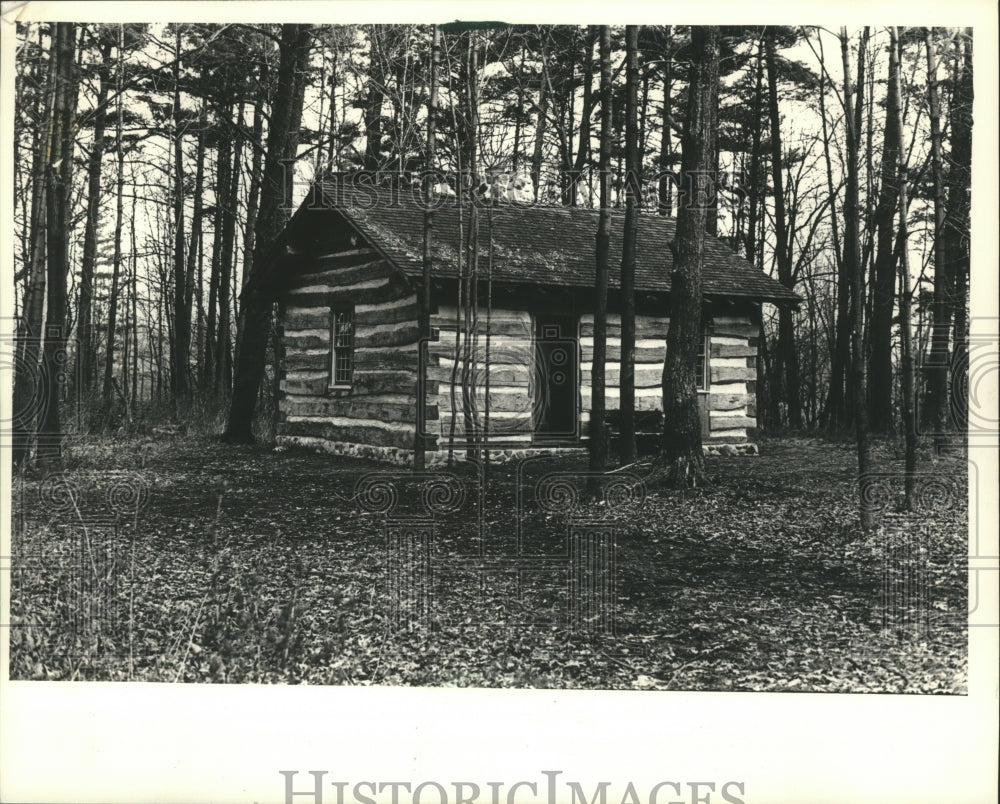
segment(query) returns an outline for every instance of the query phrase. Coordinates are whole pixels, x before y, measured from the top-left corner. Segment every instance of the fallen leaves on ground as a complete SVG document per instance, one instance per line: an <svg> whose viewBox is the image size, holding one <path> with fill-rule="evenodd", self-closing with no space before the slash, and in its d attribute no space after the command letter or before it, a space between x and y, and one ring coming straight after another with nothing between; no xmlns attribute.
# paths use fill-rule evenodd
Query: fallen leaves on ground
<svg viewBox="0 0 1000 804"><path fill-rule="evenodd" d="M435 519L428 597L414 622L398 626L399 599L388 579L387 516L358 507L354 485L365 473L389 471L384 465L290 449L279 451L179 438L133 442L83 441L72 446L66 472L72 495L57 505L42 495L45 478L16 480L10 633L12 678L685 690L965 693L968 505L936 495L916 513L901 512L902 466L889 444L875 454L892 495L883 501L879 529L865 534L857 525L854 454L847 446L814 438L765 442L759 457L707 459L711 485L692 491L665 491L606 504L579 503L568 516L534 510L515 528L515 470L493 466L483 499L470 494L461 511ZM614 531L616 571L611 608L570 621L566 576L557 559L573 523L598 522ZM126 477L146 490L134 509L109 509L108 484ZM966 464L960 455L924 467L964 490ZM501 558L517 550L538 556L539 573L521 571ZM566 474L585 470L583 463L561 458L545 465ZM474 493L477 483L466 467L453 470ZM612 612L615 634L601 618Z"/></svg>

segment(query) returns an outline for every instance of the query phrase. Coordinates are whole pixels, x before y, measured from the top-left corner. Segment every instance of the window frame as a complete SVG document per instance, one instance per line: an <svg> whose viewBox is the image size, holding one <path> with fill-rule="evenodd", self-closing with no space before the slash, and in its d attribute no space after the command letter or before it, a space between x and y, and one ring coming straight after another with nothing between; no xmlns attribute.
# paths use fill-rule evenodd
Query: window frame
<svg viewBox="0 0 1000 804"><path fill-rule="evenodd" d="M708 393L710 389L710 384L711 373L710 369L711 347L711 325L703 325L700 340L700 344L703 351L700 355L696 356L696 393ZM698 371L699 365L700 362L700 371Z"/></svg>
<svg viewBox="0 0 1000 804"><path fill-rule="evenodd" d="M328 367L329 374L328 381L328 390L352 390L355 367L356 332L355 317L355 308L353 304L337 304L330 307L329 324L330 353ZM345 350L348 369L348 380L338 382L338 358L343 358ZM344 319L339 316L346 316L350 324L350 332L346 334L338 331L338 323ZM348 337L350 342L338 344L338 338Z"/></svg>

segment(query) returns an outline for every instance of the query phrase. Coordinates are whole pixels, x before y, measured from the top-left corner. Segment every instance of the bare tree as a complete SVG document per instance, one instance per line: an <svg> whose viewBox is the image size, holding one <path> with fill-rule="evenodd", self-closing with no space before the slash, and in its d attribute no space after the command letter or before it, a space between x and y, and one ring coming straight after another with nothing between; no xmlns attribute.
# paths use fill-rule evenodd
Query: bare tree
<svg viewBox="0 0 1000 804"><path fill-rule="evenodd" d="M850 74L849 41L846 28L842 27L840 32L844 79L844 99L846 135L846 191L844 211L845 223L845 262L852 278L851 333L851 372L858 460L859 484L859 503L861 524L864 529L870 529L874 523L873 503L867 488L869 481L869 439L866 400L866 369L864 351L864 324L863 320L865 288L860 248L858 193L858 132Z"/></svg>
<svg viewBox="0 0 1000 804"><path fill-rule="evenodd" d="M46 328L43 357L46 402L39 421L40 440L37 452L39 459L56 460L60 458L62 440L60 406L64 372L61 363L65 357L66 339L67 278L69 273L69 239L71 202L73 153L75 136L74 123L77 102L78 80L75 55L77 29L75 23L57 23L53 48L56 65L52 118L50 163L45 168L51 173L46 188L46 253L47 261ZM52 337L52 330L60 334Z"/></svg>
<svg viewBox="0 0 1000 804"><path fill-rule="evenodd" d="M777 73L774 30L770 27L765 36L765 52L767 67L768 103L770 131L772 179L774 192L774 222L776 239L775 250L779 282L791 290L794 284L783 179L784 165L782 147L777 87ZM792 309L788 304L779 307L778 355L784 374L784 393L787 406L788 422L794 428L799 429L802 425L798 355L794 340L794 323L792 319Z"/></svg>
<svg viewBox="0 0 1000 804"><path fill-rule="evenodd" d="M638 102L638 25L626 26L626 98L625 121L626 181L625 214L620 286L621 290L620 391L620 455L623 465L636 461L635 386L635 356L636 322L635 279L639 195L642 186L639 147Z"/></svg>
<svg viewBox="0 0 1000 804"><path fill-rule="evenodd" d="M908 511L916 510L915 485L917 433L914 406L914 362L911 332L911 297L907 215L908 211L908 169L906 153L902 145L903 120L900 105L900 45L897 27L893 26L890 30L888 117L892 120L891 130L896 139L891 150L897 161L897 202L899 219L898 224L899 324L900 328L902 405L901 418L905 441L905 506ZM887 133L891 129L887 120Z"/></svg>
<svg viewBox="0 0 1000 804"><path fill-rule="evenodd" d="M95 377L95 347L92 329L93 305L93 285L97 256L99 218L102 196L101 190L102 168L105 145L105 131L107 123L107 100L111 85L111 70L115 39L109 27L99 26L97 33L99 51L101 59L97 69L98 90L96 107L93 118L93 138L87 167L88 183L87 207L83 251L80 269L80 282L78 312L79 373L83 392L87 393L93 388Z"/></svg>
<svg viewBox="0 0 1000 804"><path fill-rule="evenodd" d="M113 402L114 353L117 330L118 300L122 258L122 237L124 210L124 192L125 178L124 174L123 111L123 79L124 61L121 57L124 47L124 28L119 26L118 48L119 62L116 77L116 158L117 165L116 186L116 207L112 264L112 280L109 304L104 373L102 388L102 403L106 413L110 413Z"/></svg>
<svg viewBox="0 0 1000 804"><path fill-rule="evenodd" d="M936 445L939 449L945 444L945 436L949 378L948 360L954 285L948 259L945 229L946 203L945 197L946 185L942 147L941 116L938 82L936 48L931 29L924 28L927 65L927 90L930 119L931 145L931 163L934 197L933 253L934 257L934 284L930 351L926 365L927 383L924 409L921 413L923 425L934 432Z"/></svg>
<svg viewBox="0 0 1000 804"><path fill-rule="evenodd" d="M703 484L705 478L701 436L701 421L697 402L695 372L702 322L702 280L706 223L709 201L715 189L704 185L715 180L712 171L715 149L715 132L711 124L719 70L719 29L715 26L696 26L692 28L690 79L686 117L682 145L682 185L675 240L672 244L674 266L671 274L670 313L663 378L664 427L661 452L651 480L684 487Z"/></svg>
<svg viewBox="0 0 1000 804"><path fill-rule="evenodd" d="M441 31L434 25L429 74L429 88L427 104L427 129L424 185L423 189L425 206L423 226L422 278L419 299L419 336L425 345L431 337L432 245L434 219L433 204L434 177L431 172L435 169L436 141L436 123L439 67L441 51ZM426 398L424 383L426 372L421 371L417 381L417 426L414 449L414 471L420 471L425 468L426 448L424 407Z"/></svg>
<svg viewBox="0 0 1000 804"><path fill-rule="evenodd" d="M19 326L17 349L18 359L13 391L13 409L15 413L12 429L12 459L15 466L22 465L30 456L34 443L33 436L37 430L40 405L46 398L36 385L40 365L42 336L44 321L47 272L46 259L46 203L47 189L51 179L50 166L53 161L53 138L55 101L59 63L56 57L57 26L53 24L50 28L50 42L45 82L40 93L45 106L39 110L41 120L36 129L35 142L36 152L32 162L32 194L30 226L31 253L27 261L27 278L22 317Z"/></svg>
<svg viewBox="0 0 1000 804"><path fill-rule="evenodd" d="M877 239L873 275L870 331L869 384L869 407L872 432L888 432L892 427L892 319L895 297L895 242L894 215L898 206L898 183L900 134L895 113L891 111L900 105L897 94L898 72L898 55L890 44L889 74L887 92L887 112L884 129L884 143L880 173L881 181L875 216Z"/></svg>
<svg viewBox="0 0 1000 804"><path fill-rule="evenodd" d="M955 367L951 374L951 404L953 424L960 428L968 428L968 371L967 344L968 328L966 299L970 267L970 216L973 86L972 29L965 29L956 35L954 63L955 87L949 111L951 148L948 160L947 189L947 208L944 233L946 254L953 286L954 325L953 334L954 356L950 364Z"/></svg>
<svg viewBox="0 0 1000 804"><path fill-rule="evenodd" d="M284 24L281 31L280 46L281 54L275 104L272 112L261 192L260 209L255 230L255 251L254 270L261 270L284 224L283 204L287 161L296 155L304 94L305 66L310 45L310 24ZM229 419L224 438L232 442L254 442L252 428L257 398L265 367L266 349L270 326L272 307L269 297L251 282L244 289L240 313L239 337Z"/></svg>
<svg viewBox="0 0 1000 804"><path fill-rule="evenodd" d="M593 352L591 378L591 403L589 433L589 467L591 472L605 472L607 464L607 444L605 432L605 366L607 354L607 301L610 237L610 156L611 134L611 39L609 26L600 26L599 37L600 81L600 129L599 174L600 201L598 229L596 235L596 266L595 271ZM597 484L592 481L592 492Z"/></svg>

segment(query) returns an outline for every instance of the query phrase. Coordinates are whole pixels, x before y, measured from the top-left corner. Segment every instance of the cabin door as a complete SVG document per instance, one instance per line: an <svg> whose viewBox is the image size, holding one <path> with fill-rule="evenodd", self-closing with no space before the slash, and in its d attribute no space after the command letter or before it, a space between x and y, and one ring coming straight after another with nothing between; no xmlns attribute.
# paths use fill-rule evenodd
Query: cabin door
<svg viewBox="0 0 1000 804"><path fill-rule="evenodd" d="M578 318L574 316L546 314L535 316L535 366L534 425L535 441L550 442L577 441L579 416L579 363Z"/></svg>

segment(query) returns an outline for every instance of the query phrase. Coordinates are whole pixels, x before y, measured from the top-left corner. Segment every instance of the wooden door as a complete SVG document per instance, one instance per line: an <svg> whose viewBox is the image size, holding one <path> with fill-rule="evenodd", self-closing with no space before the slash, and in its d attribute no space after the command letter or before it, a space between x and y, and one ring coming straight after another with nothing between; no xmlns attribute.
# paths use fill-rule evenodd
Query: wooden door
<svg viewBox="0 0 1000 804"><path fill-rule="evenodd" d="M535 317L535 371L534 428L536 441L565 442L577 440L579 427L579 372L578 319L571 315L541 314Z"/></svg>

